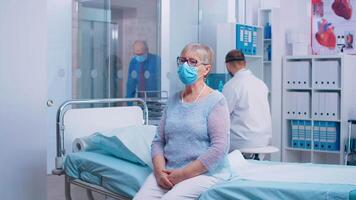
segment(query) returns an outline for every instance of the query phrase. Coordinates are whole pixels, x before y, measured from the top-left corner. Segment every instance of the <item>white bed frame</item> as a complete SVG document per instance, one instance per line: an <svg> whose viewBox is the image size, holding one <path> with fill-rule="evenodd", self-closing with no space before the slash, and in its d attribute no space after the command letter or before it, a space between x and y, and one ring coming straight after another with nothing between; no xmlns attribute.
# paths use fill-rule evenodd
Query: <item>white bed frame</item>
<svg viewBox="0 0 356 200"><path fill-rule="evenodd" d="M89 200L94 200L92 192L93 191L118 200L127 200L131 198L111 192L102 187L69 177L64 173L63 165L67 151L71 151L72 141L76 138L90 135L95 132L133 125L144 124L148 124L148 109L146 103L142 99L136 98L117 98L115 99L102 99L80 100L72 100L64 102L59 108L57 114L57 127L56 131L57 149L57 155L55 161L56 168L51 172L55 175L65 175L65 194L66 200L72 200L71 195L71 184L78 186L86 190L87 196ZM73 106L90 105L109 105L114 103L136 103L141 106L125 106L105 107L83 108L73 108Z"/></svg>

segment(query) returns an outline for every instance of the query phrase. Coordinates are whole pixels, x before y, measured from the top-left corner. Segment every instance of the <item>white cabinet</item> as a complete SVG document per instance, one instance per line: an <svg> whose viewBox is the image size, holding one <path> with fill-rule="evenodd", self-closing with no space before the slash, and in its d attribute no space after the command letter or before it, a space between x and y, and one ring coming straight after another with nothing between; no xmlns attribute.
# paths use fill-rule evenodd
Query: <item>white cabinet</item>
<svg viewBox="0 0 356 200"><path fill-rule="evenodd" d="M347 135L347 121L356 116L356 106L355 102L356 92L353 88L356 83L354 76L356 72L354 65L356 62L356 56L346 55L337 55L333 56L289 56L285 57L283 67L283 98L282 131L282 157L283 161L292 162L306 162L332 164L343 164L344 146Z"/></svg>

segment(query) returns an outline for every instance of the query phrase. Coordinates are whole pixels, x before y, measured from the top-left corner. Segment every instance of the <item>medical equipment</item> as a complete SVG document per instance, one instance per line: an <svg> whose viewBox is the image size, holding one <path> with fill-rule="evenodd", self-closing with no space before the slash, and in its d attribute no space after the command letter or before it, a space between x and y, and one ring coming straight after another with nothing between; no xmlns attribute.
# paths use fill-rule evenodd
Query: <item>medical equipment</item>
<svg viewBox="0 0 356 200"><path fill-rule="evenodd" d="M136 98L130 99L105 99L83 100L73 100L63 103L58 110L57 115L57 156L55 160L56 169L51 172L55 175L60 175L64 174L64 170L63 166L65 157L72 144L71 144L73 140L68 140L71 134L75 133L75 137L86 136L97 131L104 130L133 125L148 124L148 109L146 103L141 99ZM70 185L73 184L86 189L87 193L88 199L93 199L92 191L94 191L116 199L129 199L126 197L112 192L99 185L98 185L78 179L74 179L65 174L65 192L66 200L71 200L71 196ZM102 104L110 105L114 103L136 103L135 106L112 107L98 108L73 108L74 106ZM98 155L91 157L90 163L99 163L94 161ZM104 159L109 160L106 156Z"/></svg>
<svg viewBox="0 0 356 200"><path fill-rule="evenodd" d="M168 100L168 91L137 91L137 97L142 98L146 103L148 110L148 117L149 121L148 123L152 125L159 125L162 116Z"/></svg>
<svg viewBox="0 0 356 200"><path fill-rule="evenodd" d="M356 120L348 120L348 135L345 144L345 153L344 164L347 165L356 165L356 161L355 157L356 153L356 138L352 136L352 125L354 125L356 124Z"/></svg>

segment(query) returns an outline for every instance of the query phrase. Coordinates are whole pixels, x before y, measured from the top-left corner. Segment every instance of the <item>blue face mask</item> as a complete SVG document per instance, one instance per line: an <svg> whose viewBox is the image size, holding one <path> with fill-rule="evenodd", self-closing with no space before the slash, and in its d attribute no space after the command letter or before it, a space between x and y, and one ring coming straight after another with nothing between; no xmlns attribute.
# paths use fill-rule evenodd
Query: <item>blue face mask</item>
<svg viewBox="0 0 356 200"><path fill-rule="evenodd" d="M136 61L140 62L144 62L146 60L147 56L147 54L142 54L144 55L135 55L135 57Z"/></svg>
<svg viewBox="0 0 356 200"><path fill-rule="evenodd" d="M193 67L189 66L187 62L186 61L183 65L179 65L178 70L178 72L177 70L180 80L184 83L182 84L189 85L194 84L198 79L198 71L197 67Z"/></svg>

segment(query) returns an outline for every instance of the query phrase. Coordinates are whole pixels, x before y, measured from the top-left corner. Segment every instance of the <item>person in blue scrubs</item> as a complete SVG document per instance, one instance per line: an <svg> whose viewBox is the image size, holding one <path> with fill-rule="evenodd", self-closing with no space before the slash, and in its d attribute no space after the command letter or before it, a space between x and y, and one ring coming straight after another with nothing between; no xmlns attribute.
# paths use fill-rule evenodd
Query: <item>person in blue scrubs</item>
<svg viewBox="0 0 356 200"><path fill-rule="evenodd" d="M127 88L126 97L131 98L135 97L137 91L160 91L160 60L158 56L153 54L149 53L147 43L142 40L136 40L133 45L134 55L130 62L129 67L127 83Z"/></svg>

